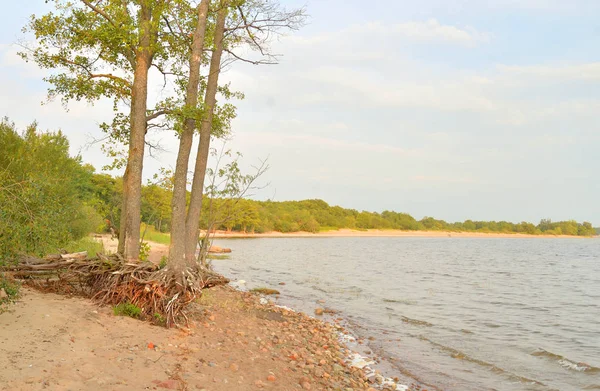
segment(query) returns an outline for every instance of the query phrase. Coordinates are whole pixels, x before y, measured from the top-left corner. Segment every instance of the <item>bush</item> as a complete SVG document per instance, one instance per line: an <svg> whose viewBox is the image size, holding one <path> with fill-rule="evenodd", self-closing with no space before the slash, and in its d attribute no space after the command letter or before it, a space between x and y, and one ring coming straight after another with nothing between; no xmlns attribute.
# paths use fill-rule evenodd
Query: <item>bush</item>
<svg viewBox="0 0 600 391"><path fill-rule="evenodd" d="M3 299L0 299L0 305L16 300L19 296L20 285L16 281L12 280L1 274L0 275L0 290L2 290L6 293L7 297Z"/></svg>
<svg viewBox="0 0 600 391"><path fill-rule="evenodd" d="M119 316L128 316L134 318L139 319L142 313L142 309L131 303L122 303L112 308L114 315Z"/></svg>
<svg viewBox="0 0 600 391"><path fill-rule="evenodd" d="M90 226L99 223L92 209L86 206L85 199L88 194L93 167L82 165L80 157L69 157L69 144L66 138L61 132L51 133L38 131L35 122L20 135L13 124L4 119L0 123L0 143L2 151L0 155L0 221L0 263L12 260L18 253L27 253L39 255L55 251L70 241L79 239L91 232Z"/></svg>

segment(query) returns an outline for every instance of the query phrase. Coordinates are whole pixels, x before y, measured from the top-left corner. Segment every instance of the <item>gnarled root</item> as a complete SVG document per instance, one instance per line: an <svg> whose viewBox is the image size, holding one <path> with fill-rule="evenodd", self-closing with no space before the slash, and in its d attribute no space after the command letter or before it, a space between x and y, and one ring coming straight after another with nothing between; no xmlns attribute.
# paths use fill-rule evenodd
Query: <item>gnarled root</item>
<svg viewBox="0 0 600 391"><path fill-rule="evenodd" d="M60 293L77 294L89 297L102 304L115 305L122 303L131 303L140 308L144 317L170 327L187 318L185 311L186 307L202 294L202 290L214 286L229 283L228 279L196 264L181 268L166 267L162 270L150 262L138 263L129 263L118 255L107 256L99 255L95 258L83 259L79 253L77 258L69 258L50 256L43 259L23 258L17 265L9 266L4 269L12 272L15 277L23 279L31 285L35 287Z"/></svg>

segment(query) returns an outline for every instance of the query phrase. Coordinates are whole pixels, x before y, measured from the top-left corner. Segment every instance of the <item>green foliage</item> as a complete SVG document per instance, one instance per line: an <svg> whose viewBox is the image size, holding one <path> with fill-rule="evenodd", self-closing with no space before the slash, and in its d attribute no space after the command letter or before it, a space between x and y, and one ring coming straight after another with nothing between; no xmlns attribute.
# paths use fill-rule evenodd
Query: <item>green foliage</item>
<svg viewBox="0 0 600 391"><path fill-rule="evenodd" d="M108 231L109 224L115 227L119 227L120 219L122 198L123 186L123 182L122 178L115 178L107 174L93 174L91 178L91 197L88 204L94 208L103 219L102 226L96 230L103 231Z"/></svg>
<svg viewBox="0 0 600 391"><path fill-rule="evenodd" d="M147 242L143 242L140 244L140 248L139 257L140 261L147 261L151 250L151 246Z"/></svg>
<svg viewBox="0 0 600 391"><path fill-rule="evenodd" d="M164 316L159 313L154 313L153 316L154 323L155 323L161 326L165 326L166 324L166 320Z"/></svg>
<svg viewBox="0 0 600 391"><path fill-rule="evenodd" d="M143 221L153 225L160 232L168 232L170 227L172 190L156 184L150 184L142 188L142 199L141 212Z"/></svg>
<svg viewBox="0 0 600 391"><path fill-rule="evenodd" d="M0 187L0 263L13 258L17 253L27 253L41 255L56 250L71 241L80 239L101 225L101 218L91 204L93 167L81 164L81 157L69 157L69 144L65 136L60 132L39 132L35 123L30 126L20 135L13 124L4 118L0 124Z"/></svg>
<svg viewBox="0 0 600 391"><path fill-rule="evenodd" d="M0 274L0 290L4 290L8 297L4 299L0 299L0 305L5 304L11 302L15 300L19 297L20 287L19 283L15 281L8 278L2 274ZM1 309L0 312L1 314Z"/></svg>
<svg viewBox="0 0 600 391"><path fill-rule="evenodd" d="M345 209L338 206L331 206L321 200L286 201L282 202L243 200L236 203L237 210L230 215L236 216L224 224L219 224L214 228L223 230L261 233L275 231L287 233L299 231L314 232L342 229L366 229L420 231L478 232L485 233L519 233L533 235L547 234L558 235L591 236L595 234L595 230L589 222L578 223L574 221L553 222L549 220L542 220L537 226L528 222L514 223L503 221L468 221L451 223L430 217L417 220L409 214L387 211L380 213ZM227 200L215 199L210 202L216 205L226 204ZM202 219L202 228L207 229L206 221Z"/></svg>
<svg viewBox="0 0 600 391"><path fill-rule="evenodd" d="M159 269L162 269L166 267L168 263L168 259L167 256L163 255L161 258L159 265Z"/></svg>
<svg viewBox="0 0 600 391"><path fill-rule="evenodd" d="M99 253L104 253L105 251L104 247L102 242L97 241L90 237L84 237L76 241L73 241L67 244L64 248L70 253L87 251L88 255L92 257Z"/></svg>
<svg viewBox="0 0 600 391"><path fill-rule="evenodd" d="M113 312L115 316L128 316L134 318L139 319L142 313L142 309L133 304L129 303L122 303L113 307Z"/></svg>
<svg viewBox="0 0 600 391"><path fill-rule="evenodd" d="M152 242L164 244L170 244L170 235L167 233L163 233L156 230L153 226L143 223L141 229L142 234L144 239Z"/></svg>

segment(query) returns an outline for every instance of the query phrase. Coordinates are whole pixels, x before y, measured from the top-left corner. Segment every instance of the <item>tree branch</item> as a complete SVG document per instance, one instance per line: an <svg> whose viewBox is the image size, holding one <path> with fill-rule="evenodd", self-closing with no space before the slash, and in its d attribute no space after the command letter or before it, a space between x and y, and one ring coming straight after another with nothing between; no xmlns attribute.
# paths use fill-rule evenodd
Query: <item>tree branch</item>
<svg viewBox="0 0 600 391"><path fill-rule="evenodd" d="M115 28L119 28L109 16L108 14L99 8L94 5L88 0L81 0L82 2L96 13L101 16L107 21Z"/></svg>

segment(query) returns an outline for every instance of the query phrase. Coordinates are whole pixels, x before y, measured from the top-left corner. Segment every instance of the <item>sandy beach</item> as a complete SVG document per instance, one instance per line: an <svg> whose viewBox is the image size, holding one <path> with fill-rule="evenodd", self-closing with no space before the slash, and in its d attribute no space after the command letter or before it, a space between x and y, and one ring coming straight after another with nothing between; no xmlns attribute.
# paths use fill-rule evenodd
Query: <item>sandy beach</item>
<svg viewBox="0 0 600 391"><path fill-rule="evenodd" d="M433 238L438 237L486 238L585 238L580 236L560 235L532 235L516 233L492 233L470 232L430 231L413 231L391 230L374 230L376 229L364 230L341 229L339 230L325 231L316 233L306 232L298 232L284 233L275 231L266 233L251 233L219 231L215 232L214 237L219 238L253 238L306 237L429 237Z"/></svg>
<svg viewBox="0 0 600 391"><path fill-rule="evenodd" d="M47 293L24 287L20 299L0 313L0 390L138 390L253 390L257 389L284 390L367 390L384 389L376 383L385 380L378 375L367 378L364 370L351 365L349 359L351 354L339 340L343 329L333 317L330 323L284 308L280 308L256 294L238 291L228 286L203 290L203 295L192 307L189 313L190 323L179 329L168 329L130 318L113 315L111 307L99 307L87 299ZM152 258L159 258L166 245L153 245ZM315 303L315 308L324 305Z"/></svg>

